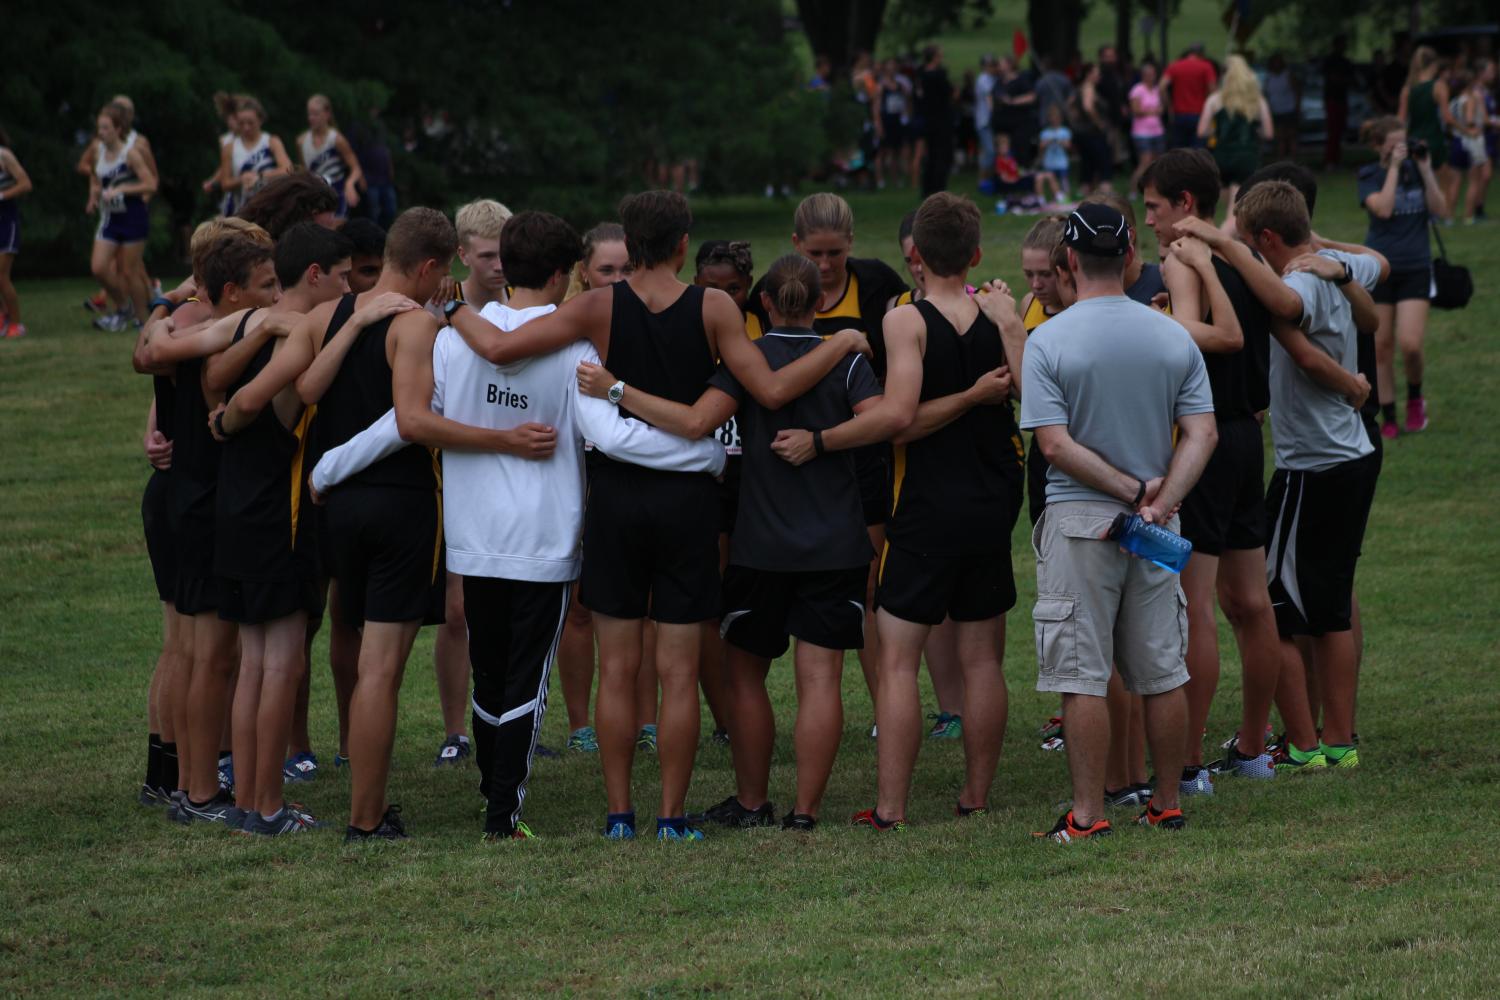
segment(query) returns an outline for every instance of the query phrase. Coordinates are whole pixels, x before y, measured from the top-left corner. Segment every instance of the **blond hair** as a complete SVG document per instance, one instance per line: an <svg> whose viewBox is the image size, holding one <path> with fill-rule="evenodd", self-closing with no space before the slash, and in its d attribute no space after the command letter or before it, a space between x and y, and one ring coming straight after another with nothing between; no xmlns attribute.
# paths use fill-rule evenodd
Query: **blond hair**
<svg viewBox="0 0 1500 1000"><path fill-rule="evenodd" d="M569 285L563 301L567 301L590 289L586 282L585 269L589 264L598 246L606 243L617 242L623 245L627 242L624 229L619 223L602 222L582 234L582 256L574 265L571 272Z"/></svg>
<svg viewBox="0 0 1500 1000"><path fill-rule="evenodd" d="M455 216L455 226L460 244L466 244L470 238L489 240L498 240L506 221L510 219L513 213L502 203L489 199L481 199L461 206Z"/></svg>
<svg viewBox="0 0 1500 1000"><path fill-rule="evenodd" d="M794 215L794 232L800 239L816 232L833 232L852 238L853 232L853 213L847 202L840 196L831 192L819 192L807 197L798 205Z"/></svg>
<svg viewBox="0 0 1500 1000"><path fill-rule="evenodd" d="M1220 89L1221 102L1224 109L1232 114L1237 114L1253 121L1258 120L1261 98L1261 88L1258 80L1244 57L1236 54L1227 57L1225 74Z"/></svg>
<svg viewBox="0 0 1500 1000"><path fill-rule="evenodd" d="M189 248L194 277L202 278L206 257L219 241L229 236L240 236L261 247L269 249L274 247L274 242L267 231L259 225L239 217L230 216L206 221L198 225L190 239Z"/></svg>
<svg viewBox="0 0 1500 1000"><path fill-rule="evenodd" d="M1062 241L1064 226L1064 219L1057 216L1049 216L1037 220L1024 237L1021 246L1021 250L1043 250L1050 254Z"/></svg>

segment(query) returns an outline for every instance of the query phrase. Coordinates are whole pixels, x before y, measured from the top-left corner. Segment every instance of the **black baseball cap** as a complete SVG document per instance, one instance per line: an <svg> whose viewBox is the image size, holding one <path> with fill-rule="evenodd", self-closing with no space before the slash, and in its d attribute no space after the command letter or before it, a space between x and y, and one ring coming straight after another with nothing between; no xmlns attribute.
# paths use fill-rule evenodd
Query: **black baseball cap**
<svg viewBox="0 0 1500 1000"><path fill-rule="evenodd" d="M1129 247L1131 235L1129 225L1121 213L1105 204L1099 203L1084 203L1067 217L1064 229L1064 242L1078 252L1107 257L1125 255Z"/></svg>

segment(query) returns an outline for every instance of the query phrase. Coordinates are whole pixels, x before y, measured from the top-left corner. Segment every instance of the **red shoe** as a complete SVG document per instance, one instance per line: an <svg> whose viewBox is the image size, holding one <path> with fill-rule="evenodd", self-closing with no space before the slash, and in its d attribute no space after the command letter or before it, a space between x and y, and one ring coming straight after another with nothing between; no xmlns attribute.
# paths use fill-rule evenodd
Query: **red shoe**
<svg viewBox="0 0 1500 1000"><path fill-rule="evenodd" d="M1409 400L1406 407L1405 432L1414 433L1425 430L1428 424L1425 406L1425 400L1421 398Z"/></svg>
<svg viewBox="0 0 1500 1000"><path fill-rule="evenodd" d="M1083 839L1104 837L1114 833L1110 824L1107 820L1100 819L1087 828L1081 828L1074 821L1073 813L1071 810L1060 818L1050 831L1033 833L1034 837L1048 839L1058 843L1070 843Z"/></svg>
<svg viewBox="0 0 1500 1000"><path fill-rule="evenodd" d="M878 832L900 832L905 830L906 826L905 822L900 820L888 821L878 816L875 809L871 808L855 814L852 820L852 825L859 826L867 826Z"/></svg>
<svg viewBox="0 0 1500 1000"><path fill-rule="evenodd" d="M0 330L3 330L3 337L6 339L17 339L25 336L27 332L26 328L23 324L17 323L0 324Z"/></svg>
<svg viewBox="0 0 1500 1000"><path fill-rule="evenodd" d="M1382 437L1386 440L1391 441L1395 440L1398 436L1399 432L1396 422L1393 420L1382 424L1380 432Z"/></svg>
<svg viewBox="0 0 1500 1000"><path fill-rule="evenodd" d="M1136 820L1139 825L1168 830L1183 830L1186 826L1186 821L1180 808L1158 810L1153 801L1147 803L1147 807Z"/></svg>

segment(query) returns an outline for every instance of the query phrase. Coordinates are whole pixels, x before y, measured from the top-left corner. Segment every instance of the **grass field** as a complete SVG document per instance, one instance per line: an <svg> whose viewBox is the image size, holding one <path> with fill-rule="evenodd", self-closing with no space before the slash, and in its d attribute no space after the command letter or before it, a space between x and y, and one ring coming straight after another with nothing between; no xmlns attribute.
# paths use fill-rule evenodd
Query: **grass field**
<svg viewBox="0 0 1500 1000"><path fill-rule="evenodd" d="M21 283L31 337L1 343L0 692L0 994L277 993L462 996L542 993L670 996L706 993L1020 995L1051 993L1217 995L1492 995L1500 960L1500 833L1496 830L1500 544L1492 524L1500 495L1500 356L1491 229L1450 230L1452 254L1474 267L1479 292L1467 312L1434 315L1428 344L1432 430L1389 447L1358 580L1369 641L1361 703L1362 770L1258 785L1223 782L1215 799L1190 803L1187 834L1161 837L1125 825L1111 841L1065 849L1032 841L1068 794L1063 756L1039 752L1033 733L1055 702L1037 694L1029 612L1035 574L1022 535L1012 545L1022 594L1009 631L1010 727L989 817L960 823L949 818L962 760L957 744L924 746L906 835L876 839L839 821L874 800L869 706L852 656L845 678L848 726L819 831L805 839L772 831L717 835L691 848L601 841L602 784L594 757L539 761L526 815L539 840L481 846L475 772L429 768L442 734L425 632L405 681L392 789L414 836L408 843L351 849L340 845L348 792L332 770L297 794L334 829L271 844L173 824L133 802L144 762L144 699L160 629L140 528L139 497L148 473L138 445L150 387L128 369L129 338L90 331L79 306L86 282ZM786 247L792 204L758 199L701 205L697 236L751 238L761 268ZM857 249L898 263L894 236L906 195L856 196ZM1320 202L1319 229L1358 240L1364 225L1349 176L1330 179ZM1020 281L1016 247L1026 220L987 218L982 273ZM314 747L329 765L337 729L323 641L312 664ZM792 786L790 676L784 664L772 672L783 723L771 788L783 806ZM715 802L732 787L726 750L703 747L689 804ZM1224 632L1224 681L1209 728L1215 743L1238 722L1238 658ZM648 818L655 799L655 762L638 760L637 802ZM543 739L562 745L566 719L556 696Z"/></svg>

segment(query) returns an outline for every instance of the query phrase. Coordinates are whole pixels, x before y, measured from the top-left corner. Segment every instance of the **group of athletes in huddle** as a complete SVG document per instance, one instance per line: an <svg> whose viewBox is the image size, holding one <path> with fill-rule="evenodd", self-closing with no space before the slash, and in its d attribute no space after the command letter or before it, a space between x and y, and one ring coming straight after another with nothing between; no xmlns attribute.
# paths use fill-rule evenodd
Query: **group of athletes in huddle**
<svg viewBox="0 0 1500 1000"><path fill-rule="evenodd" d="M307 733L308 652L326 607L340 724L338 765L351 772L348 841L406 836L387 789L402 672L419 628L442 623L435 652L447 735L438 763L475 757L490 840L532 836L521 817L556 659L575 749L600 752L610 839L636 836L630 777L638 745L660 754L659 839L701 839L703 825L772 826L769 778L775 724L765 678L795 636L797 782L783 828L813 829L844 727L840 684L845 650L858 650L876 715L878 798L854 820L876 830L901 829L923 727L917 677L925 654L943 710L933 733L962 738L966 763L955 815L985 812L1005 733L1004 623L1016 599L1010 540L1029 486L1032 521L1081 482L1118 508L1168 521L1181 499L1181 528L1195 550L1172 599L1164 630L1121 621L1087 622L1084 602L1044 595L1034 610L1042 688L1064 697L1049 739L1069 750L1075 806L1047 835L1062 841L1109 832L1105 806L1142 806L1141 823L1181 828L1180 795L1212 794L1214 771L1255 779L1357 763L1352 715L1359 649L1352 577L1381 459L1367 400L1379 254L1319 239L1309 228L1316 183L1305 169L1278 163L1243 187L1235 209L1243 243L1213 226L1221 182L1211 156L1186 149L1165 154L1141 178L1147 220L1166 255L1160 267L1138 258L1131 205L1113 195L1032 227L1020 250L1029 290L1018 306L1003 282L967 284L981 258L979 210L966 198L936 193L901 224L911 289L882 261L852 257L853 212L836 194L814 194L797 206L791 252L755 281L748 244L712 240L699 248L695 283L681 282L693 217L683 196L654 190L624 199L619 220L580 236L557 216L476 201L456 214L409 208L386 233L362 219L331 229L340 188L299 171L260 191L261 209L204 222L192 236L192 279L150 302L133 361L155 384L145 446L155 468L142 509L166 629L150 697L150 749L142 802L166 805L170 818L277 836L320 825L282 789L317 772ZM1077 429L1064 448L1048 427L1069 422L1047 324L1088 297L1125 310L1121 325L1164 322L1189 366L1179 396L1181 468L1140 472ZM1233 625L1244 665L1243 722L1216 765L1204 765L1203 731L1218 677L1216 600ZM700 733L700 684L733 755L736 789L694 816L686 801ZM1278 469L1264 490L1261 416L1270 409ZM1164 678L1147 684L1134 642L1147 642ZM1024 449L1013 401L1044 446ZM594 725L587 724L596 638L599 670ZM460 285L448 276L456 253L470 270ZM1269 738L1273 699L1286 734ZM1147 734L1158 778L1145 772Z"/></svg>

